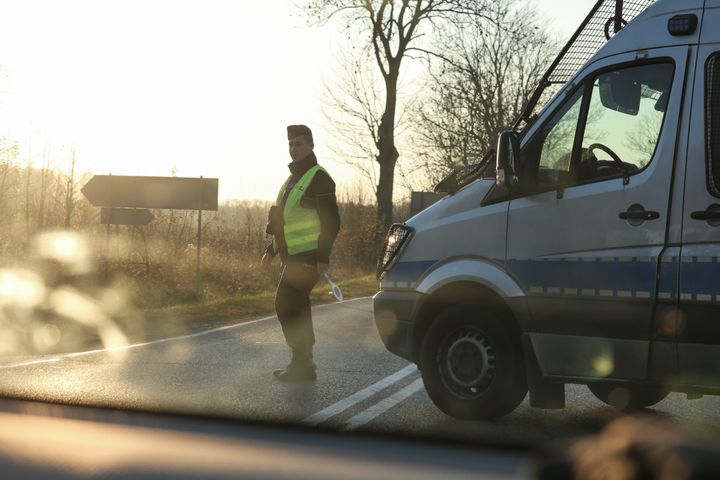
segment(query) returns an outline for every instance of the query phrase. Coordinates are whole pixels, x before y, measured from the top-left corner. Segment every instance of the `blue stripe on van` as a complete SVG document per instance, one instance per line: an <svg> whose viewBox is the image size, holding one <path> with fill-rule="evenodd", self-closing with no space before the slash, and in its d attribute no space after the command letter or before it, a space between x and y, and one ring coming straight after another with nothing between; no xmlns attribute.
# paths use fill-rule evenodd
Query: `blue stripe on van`
<svg viewBox="0 0 720 480"><path fill-rule="evenodd" d="M561 258L525 260L508 260L508 270L518 278L528 292L535 294L548 293L582 295L627 296L642 298L655 298L655 282L657 265L655 259L648 257L623 257L583 258L573 257L571 258Z"/></svg>
<svg viewBox="0 0 720 480"><path fill-rule="evenodd" d="M520 283L525 292L531 295L566 295L623 297L645 300L674 301L678 299L677 283L678 271L680 276L680 302L720 302L720 257L684 257L680 263L678 248L667 251L661 260L657 289L656 284L657 260L653 257L551 258L541 258L529 260L512 259L507 262L507 269ZM437 260L397 262L384 278L387 282L404 284L410 288Z"/></svg>
<svg viewBox="0 0 720 480"><path fill-rule="evenodd" d="M661 258L661 263L659 272L658 291L658 300L662 302L675 302L678 297L678 279L680 247L671 247L665 250Z"/></svg>
<svg viewBox="0 0 720 480"><path fill-rule="evenodd" d="M700 302L716 302L720 301L720 257L683 257L680 266L680 298L681 302L693 301Z"/></svg>

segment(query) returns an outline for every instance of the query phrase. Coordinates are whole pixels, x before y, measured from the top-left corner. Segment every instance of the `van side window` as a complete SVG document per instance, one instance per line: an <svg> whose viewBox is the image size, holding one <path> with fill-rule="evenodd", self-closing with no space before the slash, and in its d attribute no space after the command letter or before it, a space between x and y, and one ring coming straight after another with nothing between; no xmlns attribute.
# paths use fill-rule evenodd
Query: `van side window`
<svg viewBox="0 0 720 480"><path fill-rule="evenodd" d="M706 65L706 94L705 98L706 102L705 106L706 124L706 147L708 188L711 194L716 196L720 196L720 53L716 53L709 60Z"/></svg>
<svg viewBox="0 0 720 480"><path fill-rule="evenodd" d="M620 69L598 75L593 82L579 159L573 173L574 182L581 183L636 172L646 167L652 159L659 139L668 101L674 70L673 64L658 63Z"/></svg>
<svg viewBox="0 0 720 480"><path fill-rule="evenodd" d="M573 147L582 99L582 89L579 89L573 96L550 120L543 128L541 133L542 143L537 180L539 188L556 186L564 182L570 170Z"/></svg>
<svg viewBox="0 0 720 480"><path fill-rule="evenodd" d="M608 70L590 77L563 104L525 145L521 154L521 162L524 173L521 177L521 195L630 175L643 169L652 161L660 136L668 104L674 73L674 64L668 61L624 67ZM720 197L720 107L720 53L715 61L715 112L714 163L709 162L709 168L714 174L710 183Z"/></svg>

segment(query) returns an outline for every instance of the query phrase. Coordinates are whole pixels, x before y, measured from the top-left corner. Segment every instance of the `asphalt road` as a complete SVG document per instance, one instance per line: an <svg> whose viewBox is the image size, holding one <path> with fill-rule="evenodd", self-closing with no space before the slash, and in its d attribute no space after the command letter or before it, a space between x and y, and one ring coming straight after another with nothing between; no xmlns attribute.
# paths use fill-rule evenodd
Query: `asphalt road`
<svg viewBox="0 0 720 480"><path fill-rule="evenodd" d="M210 331L116 349L51 356L7 359L0 366L0 394L46 401L136 409L200 413L285 422L347 430L363 430L471 440L495 444L535 444L560 437L594 431L617 415L614 410L595 399L585 386L567 386L567 407L563 410L542 410L530 408L526 400L516 411L500 420L489 422L458 421L445 415L434 406L425 392L415 366L387 352L379 339L373 322L371 299L365 298L313 308L317 342L315 356L319 378L314 384L290 385L277 382L270 372L287 364L289 354L276 318L269 317ZM647 412L671 419L682 425L698 424L708 427L712 433L720 433L720 397L710 397L689 401L682 394L673 394Z"/></svg>

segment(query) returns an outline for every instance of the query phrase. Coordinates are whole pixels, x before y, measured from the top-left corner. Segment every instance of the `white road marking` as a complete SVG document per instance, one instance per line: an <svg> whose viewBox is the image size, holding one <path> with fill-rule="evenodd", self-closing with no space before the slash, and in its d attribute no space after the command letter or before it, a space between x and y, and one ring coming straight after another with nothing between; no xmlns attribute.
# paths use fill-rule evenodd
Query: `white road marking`
<svg viewBox="0 0 720 480"><path fill-rule="evenodd" d="M32 360L13 363L5 365L0 365L0 369L16 368L29 365L51 363L57 362L64 358L71 358L84 356L99 353L127 350L140 347L193 338L249 325L277 318L276 314L258 319L248 321L207 330L185 335L161 339L140 343L109 348L57 355L37 360ZM347 303L360 300L364 300L372 297L361 297L358 298L316 306L312 309L317 309L340 303Z"/></svg>
<svg viewBox="0 0 720 480"><path fill-rule="evenodd" d="M367 399L406 377L418 370L415 364L410 364L402 369L359 391L309 416L302 420L302 423L309 426L316 426L341 413L359 403Z"/></svg>
<svg viewBox="0 0 720 480"><path fill-rule="evenodd" d="M423 388L422 378L418 378L413 382L397 392L374 405L350 418L345 424L343 430L352 430L357 428L370 422L417 392Z"/></svg>
<svg viewBox="0 0 720 480"><path fill-rule="evenodd" d="M0 368L4 369L9 368L19 367L32 365L39 364L45 364L58 362L61 359L57 358L48 358L50 359L45 359L26 361L14 363L6 365L1 365Z"/></svg>

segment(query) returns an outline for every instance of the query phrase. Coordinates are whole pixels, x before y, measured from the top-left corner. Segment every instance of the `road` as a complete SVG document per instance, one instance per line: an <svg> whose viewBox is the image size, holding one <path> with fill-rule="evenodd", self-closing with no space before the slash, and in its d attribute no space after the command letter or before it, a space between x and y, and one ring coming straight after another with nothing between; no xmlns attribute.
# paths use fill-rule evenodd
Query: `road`
<svg viewBox="0 0 720 480"><path fill-rule="evenodd" d="M542 410L530 408L526 400L516 411L500 420L489 422L458 421L445 415L434 406L425 392L415 366L387 352L379 339L373 322L371 298L364 298L313 308L317 341L315 358L319 376L316 383L304 385L288 385L276 381L270 372L287 364L289 354L276 318L269 317L215 330L115 349L52 356L17 359L0 364L0 393L7 395L39 400L135 409L199 413L294 423L348 430L364 430L452 438L498 444L534 444L556 438L595 430L614 416L615 412L594 398L585 386L567 386L567 407L563 410ZM650 411L684 425L698 422L720 433L720 397L710 397L689 401L682 394L673 394Z"/></svg>

